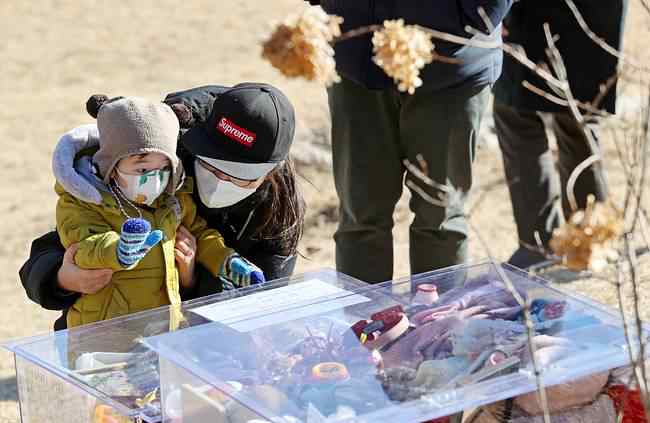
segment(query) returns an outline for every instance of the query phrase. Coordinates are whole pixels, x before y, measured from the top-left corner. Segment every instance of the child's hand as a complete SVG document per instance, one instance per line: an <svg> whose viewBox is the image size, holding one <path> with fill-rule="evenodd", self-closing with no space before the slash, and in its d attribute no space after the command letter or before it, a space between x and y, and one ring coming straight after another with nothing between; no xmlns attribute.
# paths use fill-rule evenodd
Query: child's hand
<svg viewBox="0 0 650 423"><path fill-rule="evenodd" d="M220 278L222 281L224 290L234 289L265 282L265 278L261 269L243 257L236 253L233 253L225 259L220 271Z"/></svg>
<svg viewBox="0 0 650 423"><path fill-rule="evenodd" d="M130 218L125 221L123 225L118 244L118 260L123 267L131 267L138 263L155 245L163 239L163 233L159 230L151 231L151 225L147 220L140 218Z"/></svg>
<svg viewBox="0 0 650 423"><path fill-rule="evenodd" d="M176 233L175 250L175 258L179 274L180 282L183 288L192 288L194 284L194 278L196 251L197 249L196 239L184 226L180 226Z"/></svg>

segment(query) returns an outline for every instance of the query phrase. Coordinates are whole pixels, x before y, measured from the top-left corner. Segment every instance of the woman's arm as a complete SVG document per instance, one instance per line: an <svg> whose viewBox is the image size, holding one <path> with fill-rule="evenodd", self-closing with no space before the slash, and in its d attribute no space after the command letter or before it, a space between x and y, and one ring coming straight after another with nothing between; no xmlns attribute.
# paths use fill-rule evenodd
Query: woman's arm
<svg viewBox="0 0 650 423"><path fill-rule="evenodd" d="M62 266L65 250L61 244L57 233L53 231L35 239L32 243L29 257L19 271L19 277L29 299L49 310L63 310L73 305L79 295L65 291L58 286L57 273Z"/></svg>
<svg viewBox="0 0 650 423"><path fill-rule="evenodd" d="M57 232L52 231L33 241L31 247L30 256L19 271L20 278L27 295L30 299L44 308L52 310L60 310L67 309L75 303L81 293L91 294L97 292L110 282L113 272L109 269L94 269L90 270L82 269L74 263L74 257L78 247L74 244L66 251L61 243Z"/></svg>

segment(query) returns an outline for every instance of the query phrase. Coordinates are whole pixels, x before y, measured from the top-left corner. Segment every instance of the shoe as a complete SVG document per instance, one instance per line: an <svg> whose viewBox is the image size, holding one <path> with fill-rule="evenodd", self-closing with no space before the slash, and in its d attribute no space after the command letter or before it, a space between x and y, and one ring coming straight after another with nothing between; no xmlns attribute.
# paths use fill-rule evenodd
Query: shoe
<svg viewBox="0 0 650 423"><path fill-rule="evenodd" d="M534 251L524 247L519 247L512 255L508 260L507 263L513 266L517 267L521 269L527 269L535 265L539 264L548 260L544 255L536 251Z"/></svg>

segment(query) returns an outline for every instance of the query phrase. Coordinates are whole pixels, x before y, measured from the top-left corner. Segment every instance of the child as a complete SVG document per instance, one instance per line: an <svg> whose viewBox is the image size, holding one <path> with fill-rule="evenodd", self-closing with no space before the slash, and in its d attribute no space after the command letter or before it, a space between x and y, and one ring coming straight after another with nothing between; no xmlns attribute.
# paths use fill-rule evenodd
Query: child
<svg viewBox="0 0 650 423"><path fill-rule="evenodd" d="M92 96L88 104L89 110L95 108L100 142L99 150L92 156L82 156L75 164L76 169L101 192L102 204L94 204L81 201L64 191L60 185L54 186L59 198L57 206L57 231L65 247L78 242L75 263L82 268L109 268L114 270L111 282L97 293L82 295L67 312L68 328L170 304L177 310L180 303L179 273L175 263L175 233L182 224L197 240L196 260L215 275L248 283L263 282L264 278L260 270L225 246L223 239L217 231L208 228L204 220L197 216L196 207L192 199L192 179L185 180L182 165L176 155L176 149L179 124L176 116L169 106L136 98L118 98L110 101L104 97ZM180 282L186 287L191 286L191 278Z"/></svg>

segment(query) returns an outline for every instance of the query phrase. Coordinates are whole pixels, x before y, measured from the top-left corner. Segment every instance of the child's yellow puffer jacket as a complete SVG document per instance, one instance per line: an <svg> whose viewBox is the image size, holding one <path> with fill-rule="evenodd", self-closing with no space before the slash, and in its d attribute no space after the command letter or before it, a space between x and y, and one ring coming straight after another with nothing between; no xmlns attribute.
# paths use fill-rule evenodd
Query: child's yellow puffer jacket
<svg viewBox="0 0 650 423"><path fill-rule="evenodd" d="M151 223L152 230L159 229L164 233L163 240L157 245L133 268L126 270L118 263L117 250L121 227L126 219L114 198L108 193L102 193L103 205L96 205L81 201L69 194L57 183L55 189L59 197L56 214L58 233L65 248L74 243L80 243L75 256L75 264L86 269L112 268L115 272L110 283L96 294L83 294L68 311L67 318L68 328L170 304L180 305L179 278L175 263L174 250L176 231L182 223L197 239L197 261L216 276L225 258L232 250L227 248L219 232L208 228L206 222L196 214L196 206L191 196L194 181L188 177L182 187L173 196L163 193L150 207L139 207L143 218ZM137 211L123 202L126 211L132 216L137 216Z"/></svg>

